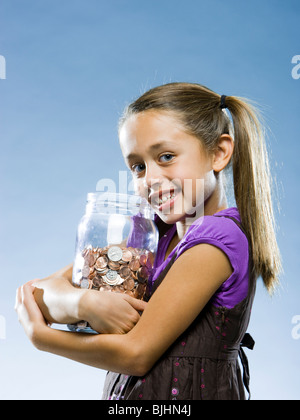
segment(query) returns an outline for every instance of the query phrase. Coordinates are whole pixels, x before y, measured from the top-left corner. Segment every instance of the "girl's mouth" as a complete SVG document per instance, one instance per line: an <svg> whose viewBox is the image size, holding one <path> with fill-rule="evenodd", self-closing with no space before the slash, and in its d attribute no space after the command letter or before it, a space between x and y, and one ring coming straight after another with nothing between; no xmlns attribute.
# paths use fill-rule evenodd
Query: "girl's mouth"
<svg viewBox="0 0 300 420"><path fill-rule="evenodd" d="M158 211L163 212L167 210L169 210L173 207L177 197L177 195L174 189L171 190L163 191L156 193L149 197L151 205L157 209Z"/></svg>

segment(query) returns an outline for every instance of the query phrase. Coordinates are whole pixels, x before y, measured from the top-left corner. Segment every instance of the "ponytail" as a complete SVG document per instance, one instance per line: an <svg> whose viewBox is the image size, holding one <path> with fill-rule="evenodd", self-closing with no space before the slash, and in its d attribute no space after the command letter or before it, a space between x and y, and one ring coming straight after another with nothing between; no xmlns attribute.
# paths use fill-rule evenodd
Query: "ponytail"
<svg viewBox="0 0 300 420"><path fill-rule="evenodd" d="M275 222L272 199L272 187L269 161L263 128L259 118L259 112L245 100L240 98L226 96L226 105L230 112L232 117L234 131L235 145L232 161L232 165L235 199L241 217L242 223L248 237L252 250L252 254L255 272L261 276L268 291L272 293L278 283L278 277L282 269L280 252L277 243Z"/></svg>

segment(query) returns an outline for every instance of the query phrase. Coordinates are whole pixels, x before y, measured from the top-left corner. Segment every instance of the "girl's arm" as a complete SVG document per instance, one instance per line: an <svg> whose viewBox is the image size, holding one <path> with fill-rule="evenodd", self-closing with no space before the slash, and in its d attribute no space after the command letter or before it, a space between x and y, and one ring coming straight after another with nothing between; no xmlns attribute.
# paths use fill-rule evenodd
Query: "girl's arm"
<svg viewBox="0 0 300 420"><path fill-rule="evenodd" d="M137 311L142 311L146 308L146 303L124 294L119 294L80 289L76 288L72 285L72 271L73 267L72 264L41 280L35 280L33 283L35 287L34 293L34 297L44 317L48 323L68 324L72 324L82 320L88 321L92 328L98 332L105 333L125 333L131 330L141 317Z"/></svg>
<svg viewBox="0 0 300 420"><path fill-rule="evenodd" d="M51 329L44 323L32 297L32 292L29 285L18 290L16 307L20 320L27 334L33 343L38 349L60 355L94 367L132 375L144 376L171 345L188 327L201 311L212 296L221 285L232 273L232 268L227 257L220 249L208 244L200 244L188 250L177 259L163 281L150 300L140 320L128 334L122 335L92 335L68 333Z"/></svg>

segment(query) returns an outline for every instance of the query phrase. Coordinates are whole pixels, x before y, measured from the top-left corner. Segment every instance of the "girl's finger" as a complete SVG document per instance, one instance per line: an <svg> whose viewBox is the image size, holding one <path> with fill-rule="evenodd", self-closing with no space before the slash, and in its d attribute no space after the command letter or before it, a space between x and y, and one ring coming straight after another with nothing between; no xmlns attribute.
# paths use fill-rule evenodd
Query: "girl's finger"
<svg viewBox="0 0 300 420"><path fill-rule="evenodd" d="M16 293L16 297L14 309L17 310L18 305L20 305L23 301L23 297L24 295L23 290L23 286L20 286L19 288L18 286ZM25 284L24 286L33 286L35 282L39 280L40 279L33 279L35 280L31 280L26 283Z"/></svg>
<svg viewBox="0 0 300 420"><path fill-rule="evenodd" d="M35 288L34 287L32 284L32 282L29 282L22 286L21 290L22 302L25 306L32 305L33 301L35 302L33 294Z"/></svg>
<svg viewBox="0 0 300 420"><path fill-rule="evenodd" d="M21 292L20 288L21 290L20 286L18 289L17 287L16 296L15 305L14 309L17 311L18 306L21 302Z"/></svg>
<svg viewBox="0 0 300 420"><path fill-rule="evenodd" d="M33 285L38 281L41 280L37 278L32 280L31 280L24 284L27 286L28 284L28 286Z"/></svg>
<svg viewBox="0 0 300 420"><path fill-rule="evenodd" d="M137 299L134 298L128 295L124 294L124 298L134 309L138 311L142 311L145 310L146 306L147 306L147 302Z"/></svg>

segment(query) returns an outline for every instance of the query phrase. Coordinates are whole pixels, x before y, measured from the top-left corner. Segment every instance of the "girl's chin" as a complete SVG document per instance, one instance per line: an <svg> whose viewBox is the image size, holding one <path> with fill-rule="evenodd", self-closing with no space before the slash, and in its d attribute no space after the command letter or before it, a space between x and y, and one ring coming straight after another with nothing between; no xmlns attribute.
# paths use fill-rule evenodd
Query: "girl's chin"
<svg viewBox="0 0 300 420"><path fill-rule="evenodd" d="M163 212L159 211L156 209L154 210L156 213L164 223L169 224L174 224L178 222L181 222L186 223L189 225L204 215L202 206L193 213L192 210L188 215L186 212L182 211L182 213L176 212Z"/></svg>
<svg viewBox="0 0 300 420"><path fill-rule="evenodd" d="M169 224L175 224L175 223L180 221L181 220L185 217L184 214L180 215L176 214L167 214L160 212L156 211L157 214L164 223Z"/></svg>

